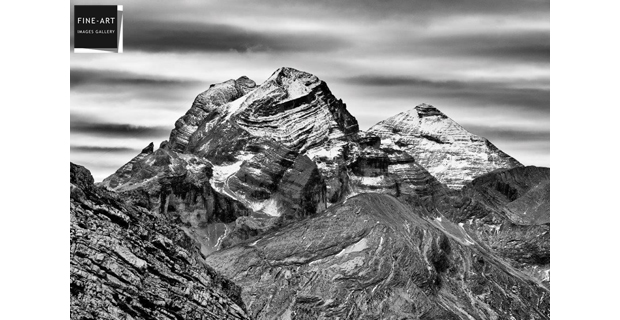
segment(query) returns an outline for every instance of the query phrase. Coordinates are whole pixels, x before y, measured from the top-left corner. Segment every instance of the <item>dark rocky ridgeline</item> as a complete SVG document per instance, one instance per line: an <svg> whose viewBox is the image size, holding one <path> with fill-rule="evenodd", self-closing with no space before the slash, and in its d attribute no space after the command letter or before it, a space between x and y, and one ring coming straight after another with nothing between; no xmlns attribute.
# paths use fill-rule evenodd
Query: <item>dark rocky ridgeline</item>
<svg viewBox="0 0 620 320"><path fill-rule="evenodd" d="M89 171L83 167L71 163L70 238L70 297L71 319L248 319L243 301L240 296L241 289L206 265L199 251L199 245L184 233L177 224L164 215L154 214L145 208L125 201L124 197L94 185Z"/></svg>
<svg viewBox="0 0 620 320"><path fill-rule="evenodd" d="M380 194L361 194L331 207L320 214L267 233L258 238L215 253L207 257L207 263L230 278L243 288L242 297L251 316L256 319L359 319L363 318L398 319L549 319L549 290L495 256L492 252L480 246L461 228L451 229L436 225L423 218L392 196Z"/></svg>

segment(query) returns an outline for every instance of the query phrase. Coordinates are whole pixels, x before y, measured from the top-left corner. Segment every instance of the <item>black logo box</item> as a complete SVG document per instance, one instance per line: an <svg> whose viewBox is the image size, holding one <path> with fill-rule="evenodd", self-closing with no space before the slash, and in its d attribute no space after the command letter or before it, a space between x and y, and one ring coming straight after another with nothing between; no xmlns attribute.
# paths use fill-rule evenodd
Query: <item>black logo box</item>
<svg viewBox="0 0 620 320"><path fill-rule="evenodd" d="M119 27L118 6L114 5L74 5L74 48L105 49L118 49L119 33Z"/></svg>

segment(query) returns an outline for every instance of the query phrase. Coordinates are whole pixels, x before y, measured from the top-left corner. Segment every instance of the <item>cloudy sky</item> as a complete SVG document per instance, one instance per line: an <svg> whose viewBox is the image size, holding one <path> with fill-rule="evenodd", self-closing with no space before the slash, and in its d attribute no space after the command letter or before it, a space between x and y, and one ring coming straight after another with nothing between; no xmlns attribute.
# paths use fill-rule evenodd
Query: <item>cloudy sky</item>
<svg viewBox="0 0 620 320"><path fill-rule="evenodd" d="M98 0L94 1L71 1L71 5L107 4L124 6L124 54L71 54L71 161L86 166L98 182L112 173L152 141L157 145L167 139L175 121L189 109L194 97L212 84L246 75L260 84L279 67L286 66L313 73L326 82L337 97L343 99L364 130L383 119L423 103L432 104L473 133L486 137L497 146L526 165L549 166L549 131L550 127L549 92L549 66L550 44L549 1L524 0L514 1L495 0L375 1L371 0L321 1L264 0L258 1L209 1Z"/></svg>

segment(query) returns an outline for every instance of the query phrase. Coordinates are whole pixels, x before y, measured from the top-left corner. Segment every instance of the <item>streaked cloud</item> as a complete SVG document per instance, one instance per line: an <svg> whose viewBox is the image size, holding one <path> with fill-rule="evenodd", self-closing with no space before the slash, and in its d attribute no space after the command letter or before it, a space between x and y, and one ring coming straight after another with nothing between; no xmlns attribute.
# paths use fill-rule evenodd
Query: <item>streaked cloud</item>
<svg viewBox="0 0 620 320"><path fill-rule="evenodd" d="M154 21L146 20L142 22L136 22L133 28L128 28L125 37L127 43L126 50L132 50L152 52L181 52L179 53L228 51L245 52L328 52L337 50L348 46L347 40L326 34L322 35L308 32L291 32L284 30L268 32L258 32L250 28L221 24L178 22L169 22L164 24Z"/></svg>
<svg viewBox="0 0 620 320"><path fill-rule="evenodd" d="M125 147L112 147L90 146L78 146L70 145L71 152L96 153L117 153L136 152L141 150Z"/></svg>
<svg viewBox="0 0 620 320"><path fill-rule="evenodd" d="M77 68L72 68L70 71L70 85L71 89L88 90L83 87L113 88L114 89L130 87L156 87L159 89L165 89L193 85L199 82L192 79L177 79L153 75L139 74L124 71Z"/></svg>
<svg viewBox="0 0 620 320"><path fill-rule="evenodd" d="M407 76L364 75L345 78L341 81L368 87L373 90L387 94L392 97L434 97L444 99L466 100L469 104L484 107L496 108L500 106L509 106L539 113L548 113L550 94L548 89L528 88L519 87L516 82L464 81L453 80L439 81Z"/></svg>
<svg viewBox="0 0 620 320"><path fill-rule="evenodd" d="M480 136L486 137L489 139L501 141L549 141L550 137L550 130L538 130L530 128L522 128L514 127L512 128L500 127L489 125L468 125L466 129L471 132Z"/></svg>
<svg viewBox="0 0 620 320"><path fill-rule="evenodd" d="M119 123L99 122L93 119L88 119L84 116L72 114L71 117L70 126L72 134L79 135L83 134L107 137L116 138L114 137L129 138L142 138L155 137L168 134L174 126L155 126L149 127L123 123Z"/></svg>

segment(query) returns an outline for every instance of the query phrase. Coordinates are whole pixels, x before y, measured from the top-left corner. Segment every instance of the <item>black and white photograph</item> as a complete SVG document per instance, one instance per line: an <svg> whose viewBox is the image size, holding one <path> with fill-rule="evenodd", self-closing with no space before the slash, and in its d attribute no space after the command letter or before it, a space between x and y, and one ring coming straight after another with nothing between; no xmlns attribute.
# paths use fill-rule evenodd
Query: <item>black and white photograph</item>
<svg viewBox="0 0 620 320"><path fill-rule="evenodd" d="M539 0L509 1L170 1L71 1L70 110L70 319L528 319L550 319L551 280L550 131L550 2Z"/></svg>

